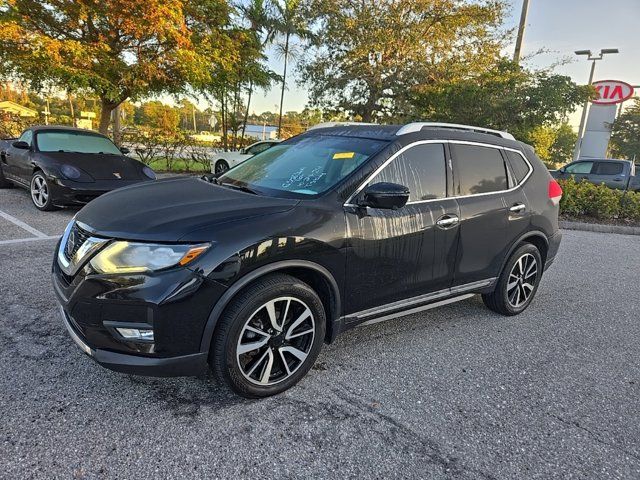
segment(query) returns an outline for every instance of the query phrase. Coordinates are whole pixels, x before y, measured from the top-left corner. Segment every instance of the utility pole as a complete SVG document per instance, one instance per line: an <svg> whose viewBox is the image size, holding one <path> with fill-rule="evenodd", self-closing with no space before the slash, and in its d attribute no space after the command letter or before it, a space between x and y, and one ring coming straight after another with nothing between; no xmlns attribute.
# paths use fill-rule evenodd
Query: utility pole
<svg viewBox="0 0 640 480"><path fill-rule="evenodd" d="M521 49L523 41L527 18L529 6L529 0L523 0L523 2L518 32L514 54L513 61L517 64L519 63L521 54Z"/></svg>
<svg viewBox="0 0 640 480"><path fill-rule="evenodd" d="M587 60L592 61L588 83L589 86L593 83L596 61L602 60L605 54L612 54L619 53L619 49L601 49L598 56L594 56L590 50L580 50L573 52L577 55L584 55L588 57ZM578 136L573 155L573 162L579 159L582 141L584 133L589 102L590 101L586 101L583 107L578 133Z"/></svg>

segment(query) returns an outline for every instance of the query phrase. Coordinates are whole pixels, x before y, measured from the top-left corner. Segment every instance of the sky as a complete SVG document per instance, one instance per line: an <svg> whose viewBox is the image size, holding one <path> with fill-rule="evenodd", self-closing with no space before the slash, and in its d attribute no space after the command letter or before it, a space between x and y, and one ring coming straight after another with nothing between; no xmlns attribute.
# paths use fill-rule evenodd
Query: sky
<svg viewBox="0 0 640 480"><path fill-rule="evenodd" d="M633 85L640 85L640 0L531 0L523 44L523 57L543 48L551 52L527 60L525 64L534 67L547 67L564 58L571 58L571 63L557 67L556 73L568 75L577 83L585 84L588 79L590 66L585 57L577 57L572 53L576 50L589 49L597 53L602 48L619 48L620 54L606 56L597 63L594 80L612 79L625 81ZM308 100L307 92L297 85L292 75L288 80L284 103L284 111L303 110ZM275 87L268 92L253 96L251 112L277 111L281 88ZM505 28L517 28L523 0L512 0L510 14L506 22ZM269 67L278 73L282 73L283 63L269 54ZM574 126L580 121L578 112L569 119ZM508 51L513 52L513 46Z"/></svg>

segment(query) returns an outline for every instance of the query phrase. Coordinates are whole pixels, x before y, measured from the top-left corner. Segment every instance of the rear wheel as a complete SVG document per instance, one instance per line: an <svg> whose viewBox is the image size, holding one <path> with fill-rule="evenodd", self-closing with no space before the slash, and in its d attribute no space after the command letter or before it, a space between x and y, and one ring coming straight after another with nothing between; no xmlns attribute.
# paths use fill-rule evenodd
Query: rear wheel
<svg viewBox="0 0 640 480"><path fill-rule="evenodd" d="M312 288L294 277L283 274L273 274L259 280L238 294L225 311L216 330L209 361L217 377L240 395L252 398L265 397L279 393L291 387L304 377L315 361L323 344L326 326L326 319L322 302Z"/></svg>
<svg viewBox="0 0 640 480"><path fill-rule="evenodd" d="M215 165L215 174L222 174L228 170L229 170L229 166L227 162L224 160L218 160Z"/></svg>
<svg viewBox="0 0 640 480"><path fill-rule="evenodd" d="M505 315L517 315L526 309L533 299L537 291L542 274L543 268L540 252L534 245L526 243L517 248L510 257L499 279L494 292L482 296L485 305L492 310Z"/></svg>
<svg viewBox="0 0 640 480"><path fill-rule="evenodd" d="M53 204L53 200L48 181L42 171L38 171L33 174L30 185L30 193L33 204L40 210L45 211L50 211L58 208Z"/></svg>

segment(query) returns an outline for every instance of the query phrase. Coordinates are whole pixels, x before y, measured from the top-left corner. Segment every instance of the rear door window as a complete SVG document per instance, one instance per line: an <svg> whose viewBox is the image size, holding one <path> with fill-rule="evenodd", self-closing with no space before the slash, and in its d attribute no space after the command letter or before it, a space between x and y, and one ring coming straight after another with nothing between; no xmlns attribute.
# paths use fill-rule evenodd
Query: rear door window
<svg viewBox="0 0 640 480"><path fill-rule="evenodd" d="M411 202L438 199L446 197L446 163L444 145L437 142L437 144L425 144L417 145L406 150L393 160L369 182L369 185L381 182L388 182L403 185L409 189L410 194L409 201Z"/></svg>
<svg viewBox="0 0 640 480"><path fill-rule="evenodd" d="M623 164L619 162L596 162L594 170L594 174L599 175L609 175L613 176L623 174Z"/></svg>
<svg viewBox="0 0 640 480"><path fill-rule="evenodd" d="M479 194L507 190L508 186L506 168L504 160L499 149L495 148L460 144L451 144L452 155L455 161L458 180L458 195L462 196Z"/></svg>

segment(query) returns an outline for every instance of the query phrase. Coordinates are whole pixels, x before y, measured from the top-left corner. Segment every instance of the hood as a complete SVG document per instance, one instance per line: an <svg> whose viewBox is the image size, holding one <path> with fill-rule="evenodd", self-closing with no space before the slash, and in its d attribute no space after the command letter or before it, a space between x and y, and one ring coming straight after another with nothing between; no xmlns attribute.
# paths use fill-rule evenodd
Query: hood
<svg viewBox="0 0 640 480"><path fill-rule="evenodd" d="M209 183L200 179L179 177L133 185L110 192L92 201L77 214L76 219L91 228L95 234L108 237L135 240L170 242L177 241L188 233L201 228L256 216L262 216L285 211L295 206L300 201L293 199L283 199L250 194ZM207 241L212 239L203 238L198 241Z"/></svg>
<svg viewBox="0 0 640 480"><path fill-rule="evenodd" d="M93 154L88 154L69 152L39 152L40 156L60 165L65 164L71 165L84 171L95 180L137 180L144 178L141 172L142 166L138 161L123 155Z"/></svg>

